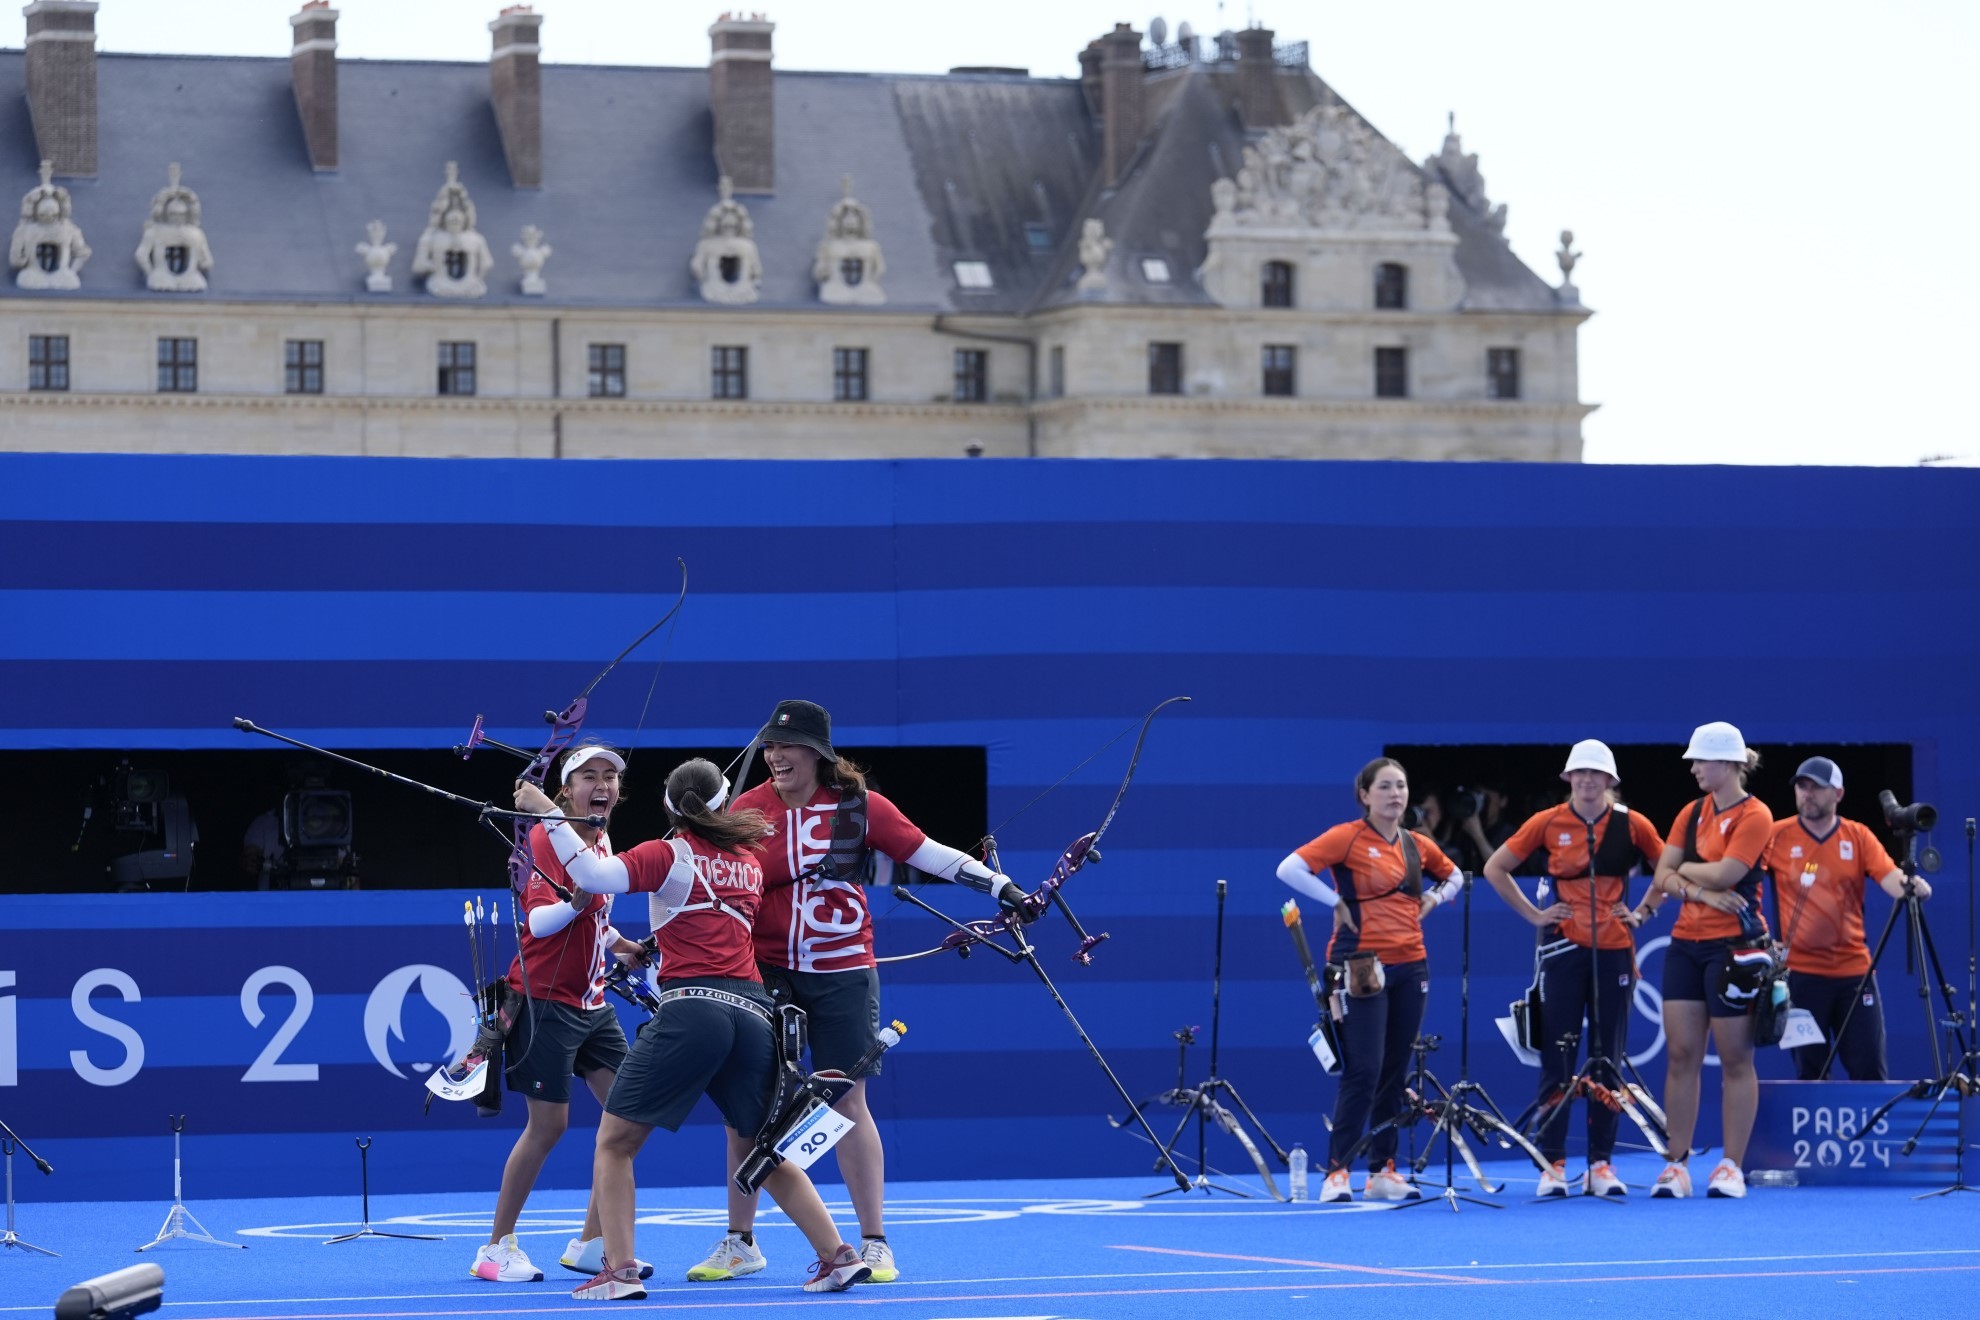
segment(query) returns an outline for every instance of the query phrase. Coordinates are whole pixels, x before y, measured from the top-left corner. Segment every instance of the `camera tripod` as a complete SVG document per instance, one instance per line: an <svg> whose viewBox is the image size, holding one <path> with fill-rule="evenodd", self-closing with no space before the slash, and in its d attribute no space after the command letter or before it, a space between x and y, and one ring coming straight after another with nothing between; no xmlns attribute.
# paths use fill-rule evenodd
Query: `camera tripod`
<svg viewBox="0 0 1980 1320"><path fill-rule="evenodd" d="M1959 1098L1956 1102L1957 1128L1954 1183L1912 1199L1930 1199L1955 1193L1980 1191L1964 1183L1964 1155L1967 1147L1965 1102L1980 1092L1980 1038L1971 1039L1963 1056L1950 1073L1934 1082L1936 1094L1932 1108L1925 1117L1927 1122L1950 1092L1957 1091ZM1969 948L1969 976L1967 1022L1971 1027L1980 1021L1975 1014L1980 1011L1980 976L1976 972L1975 923L1975 851L1976 819L1968 816L1964 822L1967 857Z"/></svg>
<svg viewBox="0 0 1980 1320"><path fill-rule="evenodd" d="M1147 1194L1151 1198L1179 1191L1201 1190L1250 1198L1251 1193L1210 1181L1206 1147L1208 1125L1213 1122L1237 1141L1253 1163L1270 1197L1282 1201L1269 1165L1237 1116L1219 1100L1219 1093L1227 1093L1232 1103L1253 1124L1282 1166L1289 1165L1289 1158L1246 1103L1233 1084L1218 1074L1218 1056L1224 916L1227 882L1221 878L1216 881L1217 918L1215 926L1209 1076L1195 1087L1185 1086L1187 1049L1196 1042L1199 1027L1185 1026L1171 1034L1179 1042L1176 1086L1138 1103L1121 1119L1108 1118L1110 1125L1118 1129L1138 1121L1146 1125L1145 1111L1156 1105L1175 1105L1185 1110L1161 1151L1156 1168L1175 1167L1174 1152L1194 1115L1197 1129L1197 1176L1185 1186L1172 1186Z"/></svg>
<svg viewBox="0 0 1980 1320"><path fill-rule="evenodd" d="M5 1162L6 1225L4 1235L0 1235L0 1248L20 1249L29 1253L55 1257L60 1253L23 1241L15 1230L15 1206L13 1192L13 1157L16 1146L33 1161L39 1171L46 1175L53 1174L52 1166L25 1144L4 1122L0 1120L0 1159Z"/></svg>

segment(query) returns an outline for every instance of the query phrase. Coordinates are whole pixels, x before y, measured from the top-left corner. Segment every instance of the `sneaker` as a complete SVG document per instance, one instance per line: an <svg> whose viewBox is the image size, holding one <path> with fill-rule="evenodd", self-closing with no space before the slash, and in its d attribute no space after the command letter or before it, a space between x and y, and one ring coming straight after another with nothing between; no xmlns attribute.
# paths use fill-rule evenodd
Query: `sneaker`
<svg viewBox="0 0 1980 1320"><path fill-rule="evenodd" d="M868 1239L861 1241L861 1257L870 1270L869 1283L888 1283L898 1280L899 1272L890 1245L883 1239Z"/></svg>
<svg viewBox="0 0 1980 1320"><path fill-rule="evenodd" d="M1328 1173L1322 1185L1318 1200L1323 1203L1335 1203L1352 1201L1349 1171L1345 1168L1336 1168Z"/></svg>
<svg viewBox="0 0 1980 1320"><path fill-rule="evenodd" d="M1566 1172L1565 1159L1554 1161L1543 1173L1538 1183L1536 1195L1541 1198L1566 1197L1570 1192L1571 1185Z"/></svg>
<svg viewBox="0 0 1980 1320"><path fill-rule="evenodd" d="M647 1292L634 1267L628 1266L617 1269L606 1269L572 1291L572 1297L577 1300L636 1300L646 1298Z"/></svg>
<svg viewBox="0 0 1980 1320"><path fill-rule="evenodd" d="M1388 1161L1381 1169L1370 1171L1364 1184L1363 1195L1365 1200L1382 1201L1404 1201L1421 1199L1420 1191L1395 1171L1394 1161Z"/></svg>
<svg viewBox="0 0 1980 1320"><path fill-rule="evenodd" d="M558 1263L564 1268L589 1278L604 1270L604 1237L591 1239L571 1239ZM649 1263L635 1259L634 1263L638 1268L640 1279L649 1279L653 1273L653 1266Z"/></svg>
<svg viewBox="0 0 1980 1320"><path fill-rule="evenodd" d="M1746 1184L1742 1170L1728 1158L1722 1160L1714 1169L1709 1177L1707 1195L1711 1198L1744 1198L1746 1194Z"/></svg>
<svg viewBox="0 0 1980 1320"><path fill-rule="evenodd" d="M1651 1193L1653 1199L1678 1199L1691 1197L1692 1191L1691 1179L1685 1166L1678 1163L1669 1163L1656 1180Z"/></svg>
<svg viewBox="0 0 1980 1320"><path fill-rule="evenodd" d="M806 1292L834 1292L843 1291L871 1277L871 1269L858 1251L850 1245L841 1244L831 1259L813 1262L814 1276L802 1286Z"/></svg>
<svg viewBox="0 0 1980 1320"><path fill-rule="evenodd" d="M470 1272L472 1276L488 1281L509 1282L528 1282L541 1281L544 1276L533 1264L519 1245L515 1234L505 1235L498 1243L486 1244L479 1248Z"/></svg>
<svg viewBox="0 0 1980 1320"><path fill-rule="evenodd" d="M719 1281L736 1279L765 1269L767 1261L760 1249L752 1243L744 1241L741 1234L731 1232L718 1242L703 1261L689 1270L686 1276L688 1281Z"/></svg>
<svg viewBox="0 0 1980 1320"><path fill-rule="evenodd" d="M1627 1186L1618 1176L1609 1162L1603 1161L1591 1165L1588 1174L1589 1190L1593 1195L1609 1197L1626 1197L1628 1190Z"/></svg>

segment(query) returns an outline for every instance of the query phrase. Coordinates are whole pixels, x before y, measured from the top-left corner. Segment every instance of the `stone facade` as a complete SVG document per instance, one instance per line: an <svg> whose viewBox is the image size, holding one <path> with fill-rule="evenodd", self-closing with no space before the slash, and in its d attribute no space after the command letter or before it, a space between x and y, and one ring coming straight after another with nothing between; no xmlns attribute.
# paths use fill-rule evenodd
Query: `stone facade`
<svg viewBox="0 0 1980 1320"><path fill-rule="evenodd" d="M1088 52L1103 101L1147 126L1104 125L1077 84L1001 74L904 81L891 92L904 146L888 148L870 84L770 72L770 23L726 16L716 26L713 95L757 102L799 79L809 114L732 113L711 144L707 77L694 114L657 130L656 142L702 142L687 179L641 192L631 147L555 157L559 192L541 194L516 164L536 103L504 119L495 157L477 161L458 131L432 125L419 169L369 177L379 133L409 131L375 83L393 71L346 65L367 90L338 98L334 63L297 86L307 172L338 163L356 212L225 214L219 265L168 287L157 262L9 297L0 308L0 449L593 457L1151 456L1579 460L1577 331L1590 314L1567 275L1551 287L1511 255L1476 163L1451 133L1442 156L1413 164L1303 67L1274 61L1271 33L1243 33L1224 64L1194 51L1146 50L1124 24ZM137 245L144 209L114 203L118 187L148 197L166 160L137 171L111 153L80 217L98 244ZM1032 169L968 158L1022 119L1012 107L1032 106L1065 205L1034 224ZM263 179L246 195L228 160L183 142L203 188L270 206L332 206L341 195ZM315 2L295 17L313 62L334 51L335 11ZM517 60L517 42L538 28L526 10L507 10L497 24L496 62ZM950 98L959 142L917 140L944 122L915 108L932 97ZM752 188L707 174L710 148L750 162ZM482 234L520 234L512 265L496 263ZM543 113L553 131L561 69L543 66ZM775 122L777 155L791 166L771 176L760 139ZM196 198L152 225L200 226ZM1193 115L1218 139L1216 151L1174 128ZM1385 268L1400 268L1400 303L1378 292ZM546 230L558 236L556 276L545 279ZM1019 180L1007 197L988 196L995 175ZM103 57L112 101L124 70ZM21 224L38 223L30 189Z"/></svg>

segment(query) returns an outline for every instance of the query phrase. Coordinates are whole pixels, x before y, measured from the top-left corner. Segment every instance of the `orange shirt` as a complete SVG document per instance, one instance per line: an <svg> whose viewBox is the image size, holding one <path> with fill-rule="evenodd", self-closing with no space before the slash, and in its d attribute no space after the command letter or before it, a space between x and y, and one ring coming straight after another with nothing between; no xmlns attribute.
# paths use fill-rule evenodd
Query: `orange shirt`
<svg viewBox="0 0 1980 1320"><path fill-rule="evenodd" d="M1687 821L1696 807L1700 812L1695 842L1699 860L1710 862L1733 859L1751 868L1758 864L1766 850L1774 822L1770 811L1758 798L1747 795L1721 813L1712 794L1680 810L1666 841L1668 847L1684 848ZM1696 941L1736 938L1742 934L1740 918L1697 902L1686 902L1674 928L1672 937ZM1742 883L1740 890L1764 929L1765 915L1759 911L1762 896L1757 885L1749 891Z"/></svg>
<svg viewBox="0 0 1980 1320"><path fill-rule="evenodd" d="M1867 826L1841 818L1826 836L1815 837L1798 815L1774 826L1765 860L1776 887L1783 938L1789 943L1789 969L1829 977L1861 977L1871 967L1863 920L1865 886L1899 868Z"/></svg>
<svg viewBox="0 0 1980 1320"><path fill-rule="evenodd" d="M1428 959L1422 936L1419 898L1400 889L1408 870L1399 841L1387 841L1365 819L1334 826L1296 851L1315 873L1335 867L1336 886L1358 924L1358 931L1337 927L1328 947L1327 960L1334 961L1356 951L1373 950L1389 967ZM1457 868L1429 837L1412 831L1425 876L1441 881L1453 875Z"/></svg>
<svg viewBox="0 0 1980 1320"><path fill-rule="evenodd" d="M1559 927L1561 934L1584 947L1591 945L1590 908L1599 917L1599 947L1606 949L1633 948L1631 929L1610 912L1615 905L1626 900L1626 875L1598 876L1589 885L1589 827L1568 802L1531 816L1503 845L1521 861L1543 848L1547 853L1547 873L1556 878L1555 895L1573 908L1573 915ZM1643 859L1653 871L1664 842L1644 815L1611 807L1593 824L1598 854L1617 820L1625 821L1634 857Z"/></svg>

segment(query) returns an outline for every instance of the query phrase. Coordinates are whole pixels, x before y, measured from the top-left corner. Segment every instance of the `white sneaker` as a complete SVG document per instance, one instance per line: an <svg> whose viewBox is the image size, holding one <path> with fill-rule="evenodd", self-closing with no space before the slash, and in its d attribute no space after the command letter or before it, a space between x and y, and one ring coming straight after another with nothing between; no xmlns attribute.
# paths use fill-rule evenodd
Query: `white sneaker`
<svg viewBox="0 0 1980 1320"><path fill-rule="evenodd" d="M1544 1171L1538 1183L1536 1195L1541 1198L1565 1197L1569 1195L1572 1185L1567 1177L1565 1159L1555 1161Z"/></svg>
<svg viewBox="0 0 1980 1320"><path fill-rule="evenodd" d="M497 1243L485 1244L479 1248L470 1272L472 1276L488 1281L509 1282L528 1282L541 1281L544 1276L533 1264L519 1245L515 1234L506 1235Z"/></svg>
<svg viewBox="0 0 1980 1320"><path fill-rule="evenodd" d="M1609 1162L1603 1161L1592 1165L1588 1172L1589 1189L1593 1195L1608 1197L1627 1197L1628 1187L1618 1176Z"/></svg>
<svg viewBox="0 0 1980 1320"><path fill-rule="evenodd" d="M1331 1171L1324 1179L1318 1200L1323 1203L1348 1202L1352 1200L1352 1194L1349 1171L1345 1168L1338 1168Z"/></svg>
<svg viewBox="0 0 1980 1320"><path fill-rule="evenodd" d="M768 1261L756 1245L744 1241L741 1234L729 1233L714 1246L706 1258L687 1272L686 1278L690 1281L720 1281L738 1278L763 1270Z"/></svg>
<svg viewBox="0 0 1980 1320"><path fill-rule="evenodd" d="M1421 1199L1420 1191L1395 1171L1394 1161L1388 1161L1381 1169L1370 1172L1364 1184L1363 1195L1365 1200L1394 1202Z"/></svg>
<svg viewBox="0 0 1980 1320"><path fill-rule="evenodd" d="M900 1275L889 1243L882 1239L869 1238L861 1241L861 1257L871 1270L868 1283L887 1283L896 1281Z"/></svg>
<svg viewBox="0 0 1980 1320"><path fill-rule="evenodd" d="M562 1267L590 1278L602 1272L604 1268L604 1237L586 1240L575 1238L570 1241L559 1261ZM651 1278L654 1267L649 1263L635 1259L641 1279Z"/></svg>
<svg viewBox="0 0 1980 1320"><path fill-rule="evenodd" d="M871 1270L859 1252L849 1244L841 1244L832 1258L814 1262L814 1276L803 1285L803 1290L809 1292L831 1292L844 1291L870 1277Z"/></svg>
<svg viewBox="0 0 1980 1320"><path fill-rule="evenodd" d="M1747 1189L1743 1171L1728 1158L1722 1160L1714 1169L1709 1177L1707 1195L1711 1198L1745 1198Z"/></svg>
<svg viewBox="0 0 1980 1320"><path fill-rule="evenodd" d="M1652 1199L1676 1199L1689 1198L1692 1194L1692 1185L1688 1171L1684 1165L1670 1162L1658 1177L1651 1192Z"/></svg>

